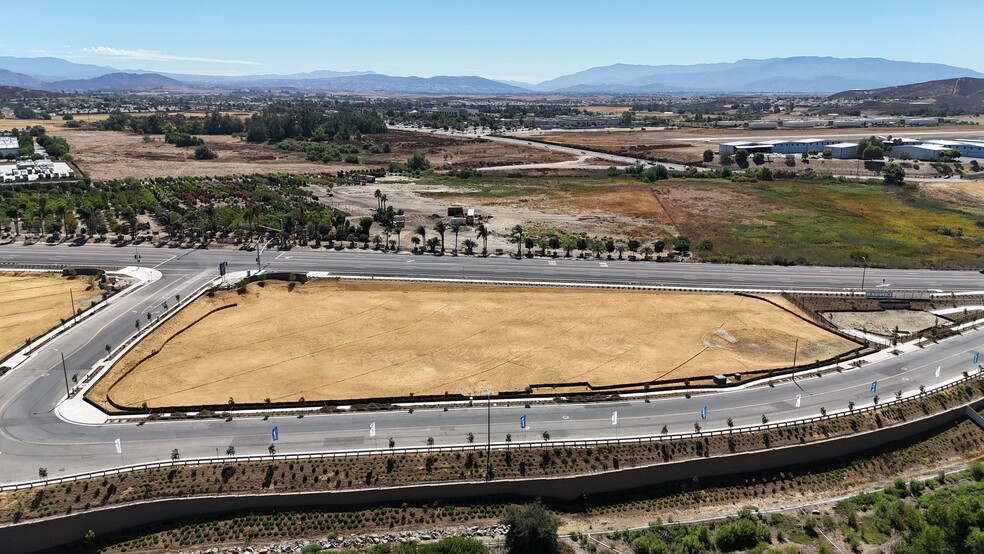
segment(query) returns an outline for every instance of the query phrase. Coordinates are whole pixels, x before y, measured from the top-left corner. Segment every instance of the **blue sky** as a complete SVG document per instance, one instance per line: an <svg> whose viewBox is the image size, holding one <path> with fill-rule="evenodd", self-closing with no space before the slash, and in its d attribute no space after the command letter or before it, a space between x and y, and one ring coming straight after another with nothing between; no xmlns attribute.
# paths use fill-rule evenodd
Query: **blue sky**
<svg viewBox="0 0 984 554"><path fill-rule="evenodd" d="M108 0L50 0L40 4L16 2L2 10L6 23L0 36L0 55L61 57L72 61L129 69L226 75L305 72L320 69L343 71L368 70L394 75L479 75L491 78L537 82L596 66L618 63L647 64L687 64L804 55L847 57L873 56L906 61L945 63L984 72L984 41L974 27L984 21L984 1L954 0L941 4L913 1L817 0L813 2L656 1L520 0L471 1L349 0L300 1L208 0L128 1Z"/></svg>

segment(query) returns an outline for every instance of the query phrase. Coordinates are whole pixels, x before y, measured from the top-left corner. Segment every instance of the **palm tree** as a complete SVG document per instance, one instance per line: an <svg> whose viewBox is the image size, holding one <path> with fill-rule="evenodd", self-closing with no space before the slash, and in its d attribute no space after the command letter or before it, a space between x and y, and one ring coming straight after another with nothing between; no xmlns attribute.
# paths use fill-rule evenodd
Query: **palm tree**
<svg viewBox="0 0 984 554"><path fill-rule="evenodd" d="M440 240L441 252L444 253L445 249L444 243L445 233L447 227L443 220L440 220L435 223L434 230L440 235Z"/></svg>
<svg viewBox="0 0 984 554"><path fill-rule="evenodd" d="M388 199L386 195L382 194L380 198L382 206L382 210L385 211L386 209L386 204Z"/></svg>
<svg viewBox="0 0 984 554"><path fill-rule="evenodd" d="M426 241L427 246L431 253L436 253L436 249L440 241L437 237L432 237Z"/></svg>
<svg viewBox="0 0 984 554"><path fill-rule="evenodd" d="M67 226L66 219L68 211L68 208L66 204L58 204L55 209L56 214L62 223L61 228L63 233L67 232Z"/></svg>
<svg viewBox="0 0 984 554"><path fill-rule="evenodd" d="M487 241L488 243L489 230L484 224L480 224L476 229L477 237L483 240L483 249L482 253L483 257L488 257Z"/></svg>
<svg viewBox="0 0 984 554"><path fill-rule="evenodd" d="M462 243L463 247L464 245L466 255L473 255L473 249L478 245L475 241L471 239L465 239Z"/></svg>
<svg viewBox="0 0 984 554"><path fill-rule="evenodd" d="M11 219L14 225L14 235L15 237L20 235L19 224L19 220L21 213L21 207L17 204L12 204L6 211L7 216Z"/></svg>
<svg viewBox="0 0 984 554"><path fill-rule="evenodd" d="M400 236L401 236L402 227L396 227L397 238L396 251L399 252L401 248L401 240Z"/></svg>
<svg viewBox="0 0 984 554"><path fill-rule="evenodd" d="M523 238L523 229L521 225L515 225L511 232L511 236L516 242L518 246L517 258L522 258L522 248L524 243Z"/></svg>
<svg viewBox="0 0 984 554"><path fill-rule="evenodd" d="M44 224L44 220L47 213L48 196L44 194L41 194L38 200L38 211L41 233L43 236L45 233Z"/></svg>
<svg viewBox="0 0 984 554"><path fill-rule="evenodd" d="M418 225L414 231L414 234L419 235L420 237L419 241L414 244L421 243L425 243L426 237L426 228L422 225Z"/></svg>
<svg viewBox="0 0 984 554"><path fill-rule="evenodd" d="M383 230L385 237L384 251L388 251L390 241L390 237L392 233L393 229L390 225L385 225Z"/></svg>
<svg viewBox="0 0 984 554"><path fill-rule="evenodd" d="M453 255L457 256L458 250L458 239L459 231L461 226L457 224L452 224L452 230L455 236L455 243L453 251Z"/></svg>
<svg viewBox="0 0 984 554"><path fill-rule="evenodd" d="M416 253L417 248L421 241L421 240L418 236L414 235L413 237L412 235L411 242L414 244L413 249Z"/></svg>
<svg viewBox="0 0 984 554"><path fill-rule="evenodd" d="M374 197L377 201L377 212L381 212L382 210L382 206L381 199L382 193L380 189L376 189L374 192Z"/></svg>

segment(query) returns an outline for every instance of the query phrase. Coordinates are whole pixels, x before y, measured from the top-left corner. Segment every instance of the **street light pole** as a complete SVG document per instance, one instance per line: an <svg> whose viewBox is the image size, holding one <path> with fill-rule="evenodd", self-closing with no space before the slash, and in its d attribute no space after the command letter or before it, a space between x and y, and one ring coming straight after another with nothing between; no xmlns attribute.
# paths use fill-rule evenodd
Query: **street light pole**
<svg viewBox="0 0 984 554"><path fill-rule="evenodd" d="M73 323L77 323L77 311L75 305L74 299L74 295L72 290L70 287L69 291L70 293L71 307Z"/></svg>
<svg viewBox="0 0 984 554"><path fill-rule="evenodd" d="M67 372L67 368L64 353L61 351L56 349L52 349L60 353L61 358L61 362L63 370L64 377L66 389L66 395L70 397L70 389L68 381Z"/></svg>
<svg viewBox="0 0 984 554"><path fill-rule="evenodd" d="M863 262L863 268L861 285L861 289L863 292L864 288L865 278L866 273L867 261L866 257L862 256L861 259Z"/></svg>

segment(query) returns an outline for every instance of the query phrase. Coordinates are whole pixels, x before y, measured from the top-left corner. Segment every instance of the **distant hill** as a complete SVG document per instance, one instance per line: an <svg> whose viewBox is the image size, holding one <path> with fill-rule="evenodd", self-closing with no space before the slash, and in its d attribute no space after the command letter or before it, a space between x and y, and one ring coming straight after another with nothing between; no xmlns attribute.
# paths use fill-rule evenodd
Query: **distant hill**
<svg viewBox="0 0 984 554"><path fill-rule="evenodd" d="M0 56L0 68L23 74L29 75L40 81L52 81L78 79L88 79L119 71L113 67L74 63L63 59L51 57L33 57L29 58L6 56Z"/></svg>
<svg viewBox="0 0 984 554"><path fill-rule="evenodd" d="M363 75L324 79L268 81L272 86L291 87L313 90L348 91L355 92L386 92L430 94L522 94L530 91L515 86L475 76L438 76L426 78L418 77L398 77L376 74L365 74Z"/></svg>
<svg viewBox="0 0 984 554"><path fill-rule="evenodd" d="M138 90L187 87L188 85L180 81L154 73L137 74L127 73L111 73L90 79L57 81L43 84L43 88L47 90L80 91L119 90Z"/></svg>
<svg viewBox="0 0 984 554"><path fill-rule="evenodd" d="M63 94L47 91L31 89L13 86L0 86L0 101L45 98L54 98L63 97Z"/></svg>
<svg viewBox="0 0 984 554"><path fill-rule="evenodd" d="M0 69L0 85L29 88L34 88L42 85L42 82L32 76L4 69Z"/></svg>
<svg viewBox="0 0 984 554"><path fill-rule="evenodd" d="M869 101L893 101L897 100L924 101L932 100L934 104L945 104L949 106L972 109L984 107L984 78L957 78L951 79L938 80L891 87L886 87L868 90L849 90L832 95L830 99L843 99Z"/></svg>
<svg viewBox="0 0 984 554"><path fill-rule="evenodd" d="M636 92L649 86L676 91L759 92L833 92L847 88L864 89L891 86L914 82L959 77L984 77L984 75L969 69L939 64L893 61L880 58L842 58L805 56L759 60L744 59L733 63L652 66L619 64L593 68L540 83L532 88L537 91L562 91L576 87L577 92Z"/></svg>

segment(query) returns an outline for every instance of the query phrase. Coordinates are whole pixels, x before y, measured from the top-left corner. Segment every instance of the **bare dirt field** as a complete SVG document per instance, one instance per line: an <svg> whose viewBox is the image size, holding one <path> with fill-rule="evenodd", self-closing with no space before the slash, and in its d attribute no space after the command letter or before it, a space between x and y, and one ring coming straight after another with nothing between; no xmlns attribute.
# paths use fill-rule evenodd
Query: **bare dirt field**
<svg viewBox="0 0 984 554"><path fill-rule="evenodd" d="M85 301L101 293L97 287L91 287L87 279L82 277L72 280L50 274L22 274L0 273L0 360L25 344L26 339L38 337L57 325L64 319L70 318L73 312L71 295L74 295L76 309L82 307Z"/></svg>
<svg viewBox="0 0 984 554"><path fill-rule="evenodd" d="M163 136L150 136L151 142L145 142L143 135L119 132L67 129L58 129L58 135L68 140L76 164L94 179L147 178L165 176L214 176L276 172L299 173L333 173L337 171L386 166L391 162L404 163L414 152L423 152L434 168L544 163L573 160L574 156L531 147L461 138L393 130L386 133L366 136L380 146L388 142L393 150L390 154L360 154L360 164L310 162L306 160L305 153L288 151L264 144L252 144L233 136L202 136L206 143L219 157L214 160L194 160L187 157L194 151L192 147L179 148L164 142Z"/></svg>
<svg viewBox="0 0 984 554"><path fill-rule="evenodd" d="M231 136L205 136L206 143L219 157L214 160L193 160L187 158L193 151L193 147L179 148L164 142L163 136L153 136L154 141L144 142L142 135L119 132L65 129L57 133L68 141L76 164L93 179L114 179L133 178L208 176L280 172L311 173L333 172L339 169L325 164L306 161L303 153L280 150L270 146L250 144Z"/></svg>
<svg viewBox="0 0 984 554"><path fill-rule="evenodd" d="M481 394L485 391L521 391L529 385L587 382L594 386L655 381L786 367L791 362L796 341L801 359L827 359L857 346L762 300L736 296L597 291L589 290L321 281L301 285L269 282L265 287L250 285L246 294L221 293L212 298L202 298L141 343L92 389L88 398L104 404L108 393L120 405L158 407L179 405L224 404L230 396L237 402L324 400L451 394ZM234 303L235 307L212 311Z"/></svg>
<svg viewBox="0 0 984 554"><path fill-rule="evenodd" d="M902 334L917 332L931 327L941 319L928 312L916 310L886 310L883 311L829 312L819 314L839 328L844 329L866 330L869 332L885 336L891 336L896 327Z"/></svg>
<svg viewBox="0 0 984 554"><path fill-rule="evenodd" d="M695 164L700 162L702 151L710 146L706 144L699 144L682 141L670 140L670 131L608 131L586 132L554 131L537 133L536 138L545 142L635 157L659 159L685 164Z"/></svg>

